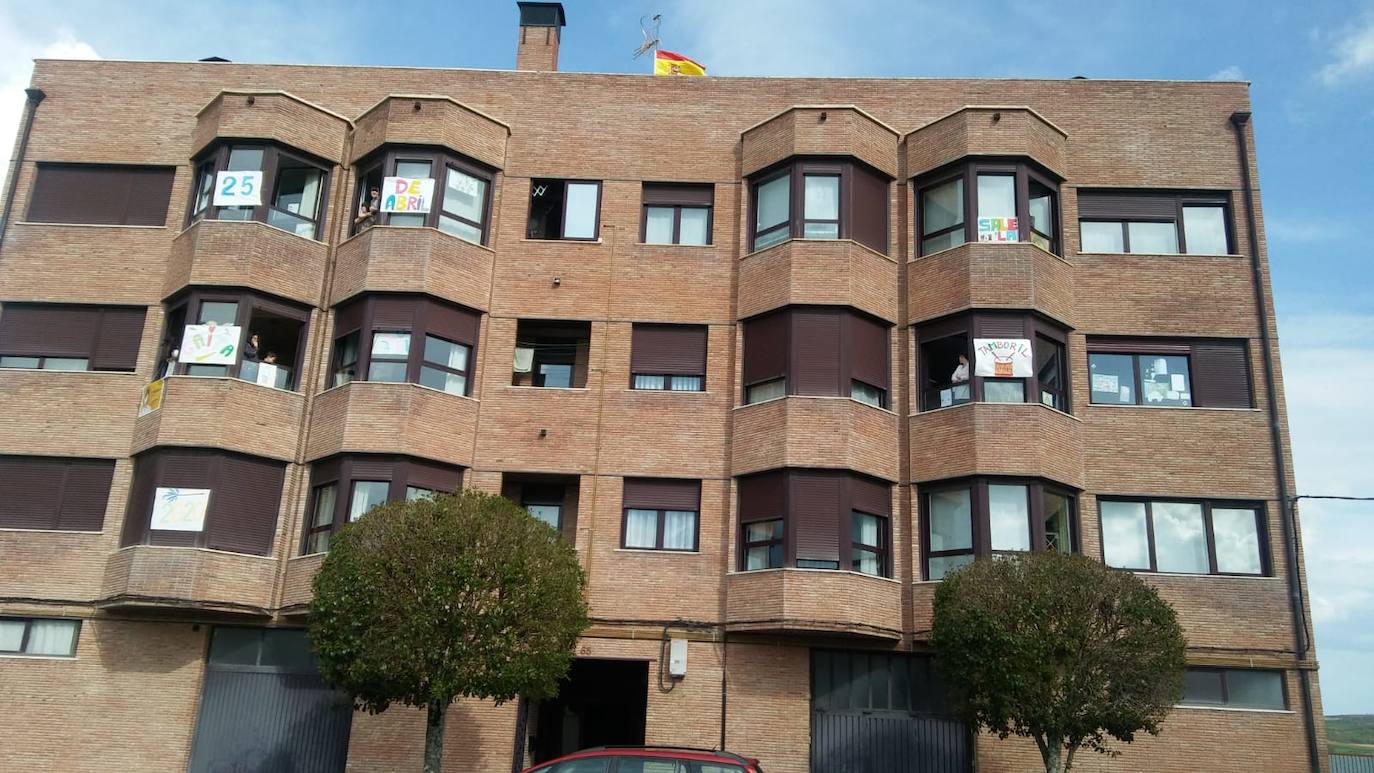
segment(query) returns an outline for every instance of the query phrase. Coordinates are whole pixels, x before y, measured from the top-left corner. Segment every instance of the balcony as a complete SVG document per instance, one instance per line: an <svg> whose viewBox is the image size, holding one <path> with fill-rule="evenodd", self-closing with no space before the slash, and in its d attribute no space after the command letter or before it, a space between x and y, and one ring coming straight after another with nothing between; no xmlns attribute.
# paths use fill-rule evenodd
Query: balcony
<svg viewBox="0 0 1374 773"><path fill-rule="evenodd" d="M782 634L835 634L863 638L896 641L902 637L902 584L898 581L851 572L801 569L773 569L730 573L727 579L726 627L728 631Z"/></svg>
<svg viewBox="0 0 1374 773"><path fill-rule="evenodd" d="M444 147L500 170L504 166L510 129L504 122L445 96L429 95L390 95L355 119L356 128L350 162L357 162L385 144L419 145Z"/></svg>
<svg viewBox="0 0 1374 773"><path fill-rule="evenodd" d="M131 546L117 551L108 562L98 606L107 609L156 608L181 608L258 616L269 616L277 562L271 558L193 548L149 546Z"/></svg>
<svg viewBox="0 0 1374 773"><path fill-rule="evenodd" d="M737 476L763 470L793 467L848 469L891 481L898 480L898 423L895 414L847 398L790 396L734 409L732 474Z"/></svg>
<svg viewBox="0 0 1374 773"><path fill-rule="evenodd" d="M907 265L909 313L912 322L925 321L970 308L1034 309L1071 325L1075 317L1075 289L1074 266L1030 243L969 243L913 260Z"/></svg>
<svg viewBox="0 0 1374 773"><path fill-rule="evenodd" d="M134 425L132 454L160 445L218 448L291 462L296 458L305 398L299 393L265 387L231 378L215 377L174 376L166 379L161 409L137 418Z"/></svg>
<svg viewBox="0 0 1374 773"><path fill-rule="evenodd" d="M306 460L316 460L344 452L387 453L414 456L466 467L471 466L478 405L476 400L413 384L356 381L321 393L314 402Z"/></svg>
<svg viewBox="0 0 1374 773"><path fill-rule="evenodd" d="M5 453L120 458L128 455L128 437L133 428L144 380L138 374L109 372L70 372L18 369L0 369L0 413L8 419L0 423L0 446ZM144 351L152 344L145 340Z"/></svg>
<svg viewBox="0 0 1374 773"><path fill-rule="evenodd" d="M829 155L852 156L893 177L897 174L899 133L860 108L851 105L819 106L794 106L746 130L741 134L743 166L742 176L746 177L792 156Z"/></svg>
<svg viewBox="0 0 1374 773"><path fill-rule="evenodd" d="M842 305L855 307L890 322L898 320L898 267L895 261L851 240L805 240L793 239L745 256L740 263L737 317L743 319L791 304Z"/></svg>
<svg viewBox="0 0 1374 773"><path fill-rule="evenodd" d="M201 220L188 228L173 240L162 292L164 298L189 285L245 287L258 290L313 306L319 302L328 254L328 245L259 222L239 221Z"/></svg>
<svg viewBox="0 0 1374 773"><path fill-rule="evenodd" d="M1077 418L1037 403L968 403L909 416L911 467L911 479L917 483L971 475L1013 475L1043 477L1079 488L1084 488L1083 423ZM1120 435L1105 447L1121 448Z"/></svg>
<svg viewBox="0 0 1374 773"><path fill-rule="evenodd" d="M331 305L340 303L356 294L373 291L419 292L445 299L478 310L487 310L490 304L493 251L431 228L374 226L345 241L337 249Z"/></svg>
<svg viewBox="0 0 1374 773"><path fill-rule="evenodd" d="M335 163L341 161L348 122L341 116L283 91L243 91L230 90L221 92L197 113L191 156L195 156L204 148L219 139L240 139L273 140Z"/></svg>
<svg viewBox="0 0 1374 773"><path fill-rule="evenodd" d="M906 172L908 176L917 176L954 161L970 156L1013 156L1030 158L1063 177L1066 171L1066 152L1067 134L1033 109L1023 106L998 107L966 106L907 134L905 138Z"/></svg>

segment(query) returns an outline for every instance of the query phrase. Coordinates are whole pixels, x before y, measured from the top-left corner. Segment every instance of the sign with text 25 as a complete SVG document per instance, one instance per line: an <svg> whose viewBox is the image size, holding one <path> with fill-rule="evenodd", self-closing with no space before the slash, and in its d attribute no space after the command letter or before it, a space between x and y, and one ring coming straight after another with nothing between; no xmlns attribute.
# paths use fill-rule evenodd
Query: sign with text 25
<svg viewBox="0 0 1374 773"><path fill-rule="evenodd" d="M262 171L219 171L216 176L213 199L213 206L257 206L261 204Z"/></svg>
<svg viewBox="0 0 1374 773"><path fill-rule="evenodd" d="M381 193L381 211L388 213L409 213L422 214L430 212L435 183L434 178L417 178L385 177Z"/></svg>

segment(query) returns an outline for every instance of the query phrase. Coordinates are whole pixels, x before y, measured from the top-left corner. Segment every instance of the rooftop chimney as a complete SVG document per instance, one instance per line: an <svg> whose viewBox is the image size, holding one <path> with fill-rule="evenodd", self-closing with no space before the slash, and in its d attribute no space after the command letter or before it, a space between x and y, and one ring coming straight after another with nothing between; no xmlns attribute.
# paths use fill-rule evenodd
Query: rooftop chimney
<svg viewBox="0 0 1374 773"><path fill-rule="evenodd" d="M563 5L558 2L517 2L520 15L520 29L517 50L516 70L557 71L559 42L562 28L566 23Z"/></svg>

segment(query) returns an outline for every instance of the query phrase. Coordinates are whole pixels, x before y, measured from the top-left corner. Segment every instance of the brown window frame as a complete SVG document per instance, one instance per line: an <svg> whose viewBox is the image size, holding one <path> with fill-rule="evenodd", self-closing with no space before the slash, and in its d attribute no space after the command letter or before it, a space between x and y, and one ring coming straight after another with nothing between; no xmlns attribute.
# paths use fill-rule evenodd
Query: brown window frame
<svg viewBox="0 0 1374 773"><path fill-rule="evenodd" d="M80 618L58 617L30 617L10 615L2 615L0 621L11 622L21 622L25 624L18 650L0 650L0 654L11 656L51 658L74 658L79 645L79 641L83 622ZM33 653L27 652L30 641L34 623L40 621L54 621L69 622L74 624L71 648L67 654Z"/></svg>
<svg viewBox="0 0 1374 773"><path fill-rule="evenodd" d="M640 243L658 246L713 246L714 218L714 183L656 183L644 182L641 195ZM701 210L706 211L706 241L702 244L681 245L681 217L684 209ZM647 231L649 210L655 208L673 210L673 234L670 242L647 242Z"/></svg>
<svg viewBox="0 0 1374 773"><path fill-rule="evenodd" d="M1263 503L1251 500L1212 499L1188 497L1100 495L1096 497L1098 505L1098 546L1105 565L1117 570L1141 573L1159 573L1152 505L1159 503L1201 504L1209 570L1205 573L1197 572L1163 572L1171 575L1245 577L1274 577L1274 566L1269 536L1269 517ZM1101 506L1102 502L1118 502L1144 505L1146 533L1149 561L1149 567L1128 567L1106 564L1105 534L1101 526L1102 521ZM1213 510L1218 509L1252 510L1255 514L1260 567L1260 573L1230 572L1218 572Z"/></svg>
<svg viewBox="0 0 1374 773"><path fill-rule="evenodd" d="M1095 199L1096 207L1111 212L1111 206L1105 203L1115 197L1140 200L1147 199L1173 204L1173 217L1167 218L1161 215L1145 216L1136 213L1127 205L1118 210L1116 214L1096 213L1079 217L1080 254L1102 254L1106 255L1129 254L1160 254L1145 252L1131 252L1129 223L1172 223L1175 227L1177 252L1164 254L1188 254L1209 255L1213 253L1188 253L1184 208L1201 207L1214 207L1222 209L1228 255L1235 254L1236 241L1232 219L1233 209L1230 192L1158 190L1080 189L1077 194L1082 212L1084 199ZM1082 224L1087 222L1120 224L1122 234L1122 252L1097 252L1082 249Z"/></svg>
<svg viewBox="0 0 1374 773"><path fill-rule="evenodd" d="M422 227L433 228L456 238L471 242L463 237L444 230L440 221L446 216L480 231L480 240L475 243L485 247L490 241L492 209L497 170L466 156L438 149L410 146L386 145L356 165L354 204L350 211L350 235L358 234L376 225L399 227ZM423 214L423 223L419 226L391 224L392 213L377 212L369 218L361 218L361 208L369 202L369 178L376 176L378 186L387 176L396 176L397 163L426 162L430 164L430 173L435 182L434 198L429 212ZM447 173L450 168L479 180L485 184L481 223L477 223L458 215L443 210Z"/></svg>
<svg viewBox="0 0 1374 773"><path fill-rule="evenodd" d="M669 552L700 552L700 539L701 489L699 480L640 478L623 479L620 538L619 548L630 550L653 550ZM629 514L631 510L657 512L654 547L632 546L628 544ZM686 548L676 548L664 547L667 512L691 512L693 517L692 544ZM694 486L694 490L690 495L693 500L691 507L672 507L662 504L665 498L663 494L637 495L630 491L636 483L668 485L670 493L675 490L678 494L669 494L670 501L686 489ZM685 498L678 503L687 504Z"/></svg>
<svg viewBox="0 0 1374 773"><path fill-rule="evenodd" d="M690 553L699 551L700 509L688 511L669 508L647 508L625 507L622 510L621 535L620 548L634 550L652 550L668 552L685 552ZM694 524L691 547L685 548L670 548L664 546L664 538L666 523L666 512L692 512ZM656 512L657 516L655 539L655 545L651 547L627 545L629 514L631 510L648 511Z"/></svg>
<svg viewBox="0 0 1374 773"><path fill-rule="evenodd" d="M792 239L812 239L828 241L845 240L855 241L884 255L888 255L892 224L889 212L892 193L890 176L854 158L796 156L771 166L748 177L748 222L746 254L763 250ZM856 209L865 195L858 192L857 176L861 174L884 183L886 194L882 202L883 222L881 244L870 244L856 222ZM806 219L805 214L805 179L809 176L839 177L837 219ZM789 176L788 218L758 231L757 217L759 188L784 176ZM836 224L837 234L833 239L805 236L805 225L810 223ZM759 247L758 238L779 231L785 232L785 238Z"/></svg>
<svg viewBox="0 0 1374 773"><path fill-rule="evenodd" d="M604 185L602 180L595 180L572 178L541 178L531 178L530 185L530 207L525 238L529 240L544 241L572 241L595 242L600 240L600 230L604 193ZM597 196L592 235L585 237L566 237L567 215L567 188L568 184L577 184L594 185L597 190ZM533 201L537 187L541 184L559 184L564 188L562 210L559 222L560 236L537 236L534 231L534 206Z"/></svg>
<svg viewBox="0 0 1374 773"><path fill-rule="evenodd" d="M176 173L175 167L156 165L104 164L41 161L37 163L24 222L51 224L98 225L153 228L166 228ZM58 195L45 191L45 184L53 184L46 176L56 170L96 172L100 171L125 173L126 190L123 199L123 207L117 219L106 219L50 217L52 213L44 212L48 205L47 197ZM136 175L162 174L165 179L158 180L158 196L161 201L161 210L158 216L149 218L147 222L131 222L132 216L141 212L129 212L129 204L135 200L134 186Z"/></svg>
<svg viewBox="0 0 1374 773"><path fill-rule="evenodd" d="M543 389L586 389L590 370L590 350L592 339L592 324L586 320L520 318L517 322L515 349L528 348L533 349L528 385L519 383L525 371L515 371L512 363L511 385L520 388ZM543 371L543 365L566 365L569 369L568 386L547 385L547 376ZM579 356L584 340L586 345L586 359L579 363Z"/></svg>
<svg viewBox="0 0 1374 773"><path fill-rule="evenodd" d="M264 187L261 198L262 203L253 207L248 221L257 222L318 242L329 241L325 229L331 176L333 164L303 151L270 141L220 141L204 151L193 160L194 176L190 190L190 200L187 205L185 222L186 228L202 220L224 220L241 222L246 219L219 217L221 207L213 205L214 182L218 172L227 170L230 154L234 149L259 149L263 151L262 168ZM300 214L277 209L273 204L279 181L279 174L283 159L313 167L322 173L317 210L314 217L307 218ZM309 222L314 226L313 235L307 236L269 223L270 210L294 219ZM209 199L204 207L199 207L199 199L209 180Z"/></svg>
<svg viewBox="0 0 1374 773"><path fill-rule="evenodd" d="M993 550L991 546L991 518L988 487L992 485L1023 486L1026 490L1028 502L1028 530L1032 552L1049 549L1044 524L1044 500L1047 493L1063 497L1068 500L1071 543L1069 553L1081 553L1081 519L1077 490L1042 478L1011 476L973 476L930 484L919 484L920 543L921 577L926 581L938 581L942 578L932 580L929 565L931 558L970 555L976 560L998 554L1017 554L1025 551ZM971 547L933 551L931 547L931 528L932 524L930 500L932 494L965 490L969 492L971 528Z"/></svg>
<svg viewBox="0 0 1374 773"><path fill-rule="evenodd" d="M851 307L790 305L744 320L743 348L740 373L741 405L751 405L777 398L752 401L751 394L756 388L782 380L783 397L798 396L844 397L887 411L891 403L891 372L892 368L891 339L894 327L887 321L867 314ZM812 361L806 358L802 349L807 339L796 330L806 315L834 314L839 318L837 347L833 355L835 363L835 391L817 391L803 387L803 373ZM856 378L855 342L860 340L864 325L881 327L886 331L882 348L884 362L879 367L885 383L876 384L869 380ZM781 372L768 371L766 376L751 379L747 375L753 346L771 350L780 345L783 353L783 368ZM858 381L880 391L880 406L854 397L853 381ZM761 326L765 319L778 319L784 342L770 342L760 330L772 331Z"/></svg>
<svg viewBox="0 0 1374 773"><path fill-rule="evenodd" d="M113 480L115 460L101 458L33 456L0 454L0 470L10 473L0 478L0 525L2 529L99 533L103 531ZM20 498L16 505L15 491L9 487L20 481L51 496L51 510L41 515L49 519L41 525L20 525L38 521L32 501ZM93 483L104 489L104 495L97 506L95 500L83 501L80 492L68 489ZM94 518L91 522L64 511L64 506L71 506L74 499L77 504L90 504L99 511L79 514ZM15 512L21 512L23 520L10 520ZM77 468L82 469L75 481L73 475Z"/></svg>
<svg viewBox="0 0 1374 773"><path fill-rule="evenodd" d="M223 367L226 371L221 375L197 375L193 377L218 377L240 379L248 339L255 331L251 329L254 311L260 310L300 322L295 355L293 361L277 363L289 367L286 391L298 391L302 388L301 377L305 361L311 314L310 309L303 305L251 290L202 288L196 287L179 293L164 303L163 331L157 377L166 375L187 376L194 364L171 360L171 352L181 346L186 325L199 323L186 321L198 318L204 303L236 303L235 320L223 324L232 324L240 327L239 353L233 365L208 367ZM178 323L181 329L173 330L173 325Z"/></svg>
<svg viewBox="0 0 1374 773"><path fill-rule="evenodd" d="M1186 672L1216 673L1222 696L1221 703L1211 703L1203 701L1188 702L1185 679L1185 692L1176 705L1183 707L1191 707L1210 708L1223 707L1235 710L1270 711L1285 711L1289 709L1286 673L1279 669L1251 668L1198 667L1188 666ZM1264 706L1235 705L1231 702L1228 676L1235 672L1259 672L1278 676L1282 702L1278 707Z"/></svg>
<svg viewBox="0 0 1374 773"><path fill-rule="evenodd" d="M1023 159L980 159L962 160L920 176L915 181L915 243L917 256L933 254L967 243L978 242L978 218L977 180L979 175L1013 176L1020 243L1034 243L1033 235L1049 240L1048 252L1062 256L1062 212L1060 182L1049 170L1031 161ZM956 179L963 179L962 201L963 222L928 234L924 232L925 213L923 204L925 192ZM1051 237L1032 227L1030 213L1030 184L1033 180L1051 191L1051 218L1055 227L1055 232ZM925 240L958 230L961 225L965 234L961 244L928 253L923 248Z"/></svg>
<svg viewBox="0 0 1374 773"><path fill-rule="evenodd" d="M374 383L409 383L449 394L456 393L422 384L421 380L424 369L428 368L465 376L464 393L455 396L469 397L473 394L481 321L480 312L426 295L410 294L373 294L359 295L333 308L336 321L331 346L328 388L343 386L352 381L367 381L373 359L372 349L375 334L410 334L409 350L405 360L405 378L401 381L380 381ZM425 346L428 336L468 348L466 370L456 369L425 359ZM433 323L427 310L435 307L462 313L472 318L472 341L464 341L452 331ZM410 327L376 322L376 305L380 298L413 303ZM352 336L356 336L356 360L351 361L356 372L344 381L340 379L349 363L341 360L346 348L341 344ZM357 303L362 305L358 326L345 326L338 321L340 314L351 310ZM380 361L401 362L399 358L380 357Z"/></svg>
<svg viewBox="0 0 1374 773"><path fill-rule="evenodd" d="M740 543L742 547L740 553L739 571L760 571L787 567L788 558L786 549L788 529L785 517L765 517L742 520L740 524ZM748 527L757 524L778 524L774 532L777 536L764 540L749 541L747 537L748 533ZM767 548L769 557L768 566L756 569L748 569L748 553L755 548ZM775 566L772 561L774 546L779 546L782 553L782 561Z"/></svg>
<svg viewBox="0 0 1374 773"><path fill-rule="evenodd" d="M314 462L311 467L308 489L309 493L300 542L300 555L313 555L328 552L327 543L325 550L312 552L316 533L329 532L329 543L348 524L355 484L361 482L385 482L389 488L385 503L406 501L409 488L423 488L433 492L454 493L462 488L466 474L466 468L417 457L401 455L351 453L337 455ZM317 492L328 486L335 486L333 519L324 525L316 525ZM446 488L450 481L453 485L451 489Z"/></svg>
<svg viewBox="0 0 1374 773"><path fill-rule="evenodd" d="M1013 312L988 310L960 313L914 325L917 394L920 413L964 404L986 402L985 382L1021 381L1023 385L1023 402L1002 404L1040 404L1072 415L1072 396L1068 341L1069 329L1049 319L1030 312ZM1038 362L1039 347L1042 340L1058 349L1059 363L1057 373L1060 386L1056 388L1046 386L1049 382L1041 381L1038 367L1034 376L1023 378L996 378L975 375L974 339L982 337L993 337L975 334L982 324L1019 318L1022 322L1022 336L1031 341L1033 350L1032 363ZM935 381L929 379L931 368L926 360L925 345L956 338L964 338L964 352L969 364L968 381L954 382L945 377ZM968 399L952 398L950 406L940 406L940 393L962 384L967 387ZM1044 404L1042 392L1054 393L1061 405Z"/></svg>
<svg viewBox="0 0 1374 773"><path fill-rule="evenodd" d="M709 353L709 327L705 325L655 323L637 323L632 324L631 343L631 361L629 387L632 391L663 392L704 392L706 388L706 370ZM635 367L635 352L639 335L654 330L678 330L684 335L688 333L701 335L702 358L695 372L676 372L653 370L642 370ZM673 378L696 378L696 387L692 389L673 389ZM638 378L662 378L662 387L639 386Z"/></svg>
<svg viewBox="0 0 1374 773"><path fill-rule="evenodd" d="M132 373L137 370L138 358L142 350L141 341L147 318L147 308L142 306L15 302L4 304L0 311L0 357L39 361L32 367L9 363L0 366L7 369L42 370L53 372L93 372ZM89 341L68 350L42 350L36 342L6 343L14 334L13 328L7 328L7 322L13 325L13 314L24 310L77 315L88 314L96 315L93 320L83 320L78 316L68 320L75 326L89 322L91 329ZM118 352L132 357L126 362L121 362L122 367L96 367L108 359L117 359L108 347L101 347L102 334L118 328L116 323L107 321L108 313L137 314L135 348L130 352ZM47 360L85 360L86 367L80 370L61 368L45 368ZM51 338L45 336L42 345L60 348ZM36 337L37 331L31 328L28 333Z"/></svg>
<svg viewBox="0 0 1374 773"><path fill-rule="evenodd" d="M1224 408L1243 409L1256 407L1255 386L1251 365L1249 339L1210 339L1157 337L1139 338L1104 336L1089 336L1085 342L1089 379L1089 404L1095 406L1140 406L1158 408ZM1142 382L1141 363L1145 358L1182 357L1187 361L1189 396L1189 405L1172 405L1146 402ZM1132 358L1132 402L1098 402L1094 400L1092 387L1093 361L1096 355L1128 356ZM1226 379L1218 377L1215 362L1216 353L1229 349L1239 359L1234 363L1244 375L1244 390L1218 393L1218 387L1227 383Z"/></svg>
<svg viewBox="0 0 1374 773"><path fill-rule="evenodd" d="M736 562L739 571L763 571L748 569L748 553L750 548L770 546L770 569L783 568L815 569L821 571L845 571L868 576L891 578L893 571L891 558L892 520L890 499L892 483L848 470L818 469L789 467L743 476L737 480L740 487L748 487L750 480L766 476L781 476L781 499L771 501L768 512L744 512L752 507L744 502L744 493L739 494L740 505L737 537L740 547ZM802 562L814 564L823 562L798 557L798 536L801 529L797 521L803 517L794 507L794 489L800 480L836 478L838 500L834 523L837 558L835 567L801 566ZM853 515L857 512L879 518L881 528L881 542L884 547L879 574L873 575L852 568L853 536ZM860 505L862 498L856 495L854 482L887 490L888 496L884 503L890 512L877 513ZM748 541L747 535L750 524L782 522L782 536L763 541ZM783 546L782 567L771 566L771 546L780 542ZM873 550L867 543L859 543L858 548Z"/></svg>

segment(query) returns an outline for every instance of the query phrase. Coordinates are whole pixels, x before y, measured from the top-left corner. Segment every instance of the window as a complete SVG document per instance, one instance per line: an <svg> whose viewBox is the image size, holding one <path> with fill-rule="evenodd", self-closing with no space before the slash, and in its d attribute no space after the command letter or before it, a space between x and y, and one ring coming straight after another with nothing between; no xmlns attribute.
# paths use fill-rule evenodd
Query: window
<svg viewBox="0 0 1374 773"><path fill-rule="evenodd" d="M480 321L478 312L425 296L398 294L375 294L361 297L340 306L335 311L335 335L332 386L341 386L365 374L364 380L376 382L412 383L461 396L470 395L474 354Z"/></svg>
<svg viewBox="0 0 1374 773"><path fill-rule="evenodd" d="M585 388L589 364L591 326L589 322L565 321L521 320L517 323L517 339L513 365L512 385L546 388Z"/></svg>
<svg viewBox="0 0 1374 773"><path fill-rule="evenodd" d="M73 619L59 619L0 617L0 654L12 654L60 657L74 657L80 629L80 621Z"/></svg>
<svg viewBox="0 0 1374 773"><path fill-rule="evenodd" d="M326 552L340 529L361 517L374 507L389 502L412 500L435 492L454 492L462 485L463 468L411 457L367 454L343 454L314 464L311 471L311 494L306 515L302 554Z"/></svg>
<svg viewBox="0 0 1374 773"><path fill-rule="evenodd" d="M1099 498L1104 560L1111 567L1141 571L1195 574L1268 575L1268 550L1265 519L1257 505L1189 500L1134 500Z"/></svg>
<svg viewBox="0 0 1374 773"><path fill-rule="evenodd" d="M194 547L257 555L269 555L274 542L286 466L283 462L210 449L163 447L135 456L134 470L120 546L147 544L176 547Z"/></svg>
<svg viewBox="0 0 1374 773"><path fill-rule="evenodd" d="M624 513L621 547L639 549L678 551L696 551L698 547L698 518L700 498L700 481L626 478L624 482L622 505Z"/></svg>
<svg viewBox="0 0 1374 773"><path fill-rule="evenodd" d="M197 162L197 178L193 185L187 224L203 219L258 221L312 240L323 237L322 224L328 185L328 163L271 144L221 144L201 156ZM249 205L217 206L213 203L215 195L239 194L258 203ZM260 172L260 177L233 174ZM254 190L255 179L262 189Z"/></svg>
<svg viewBox="0 0 1374 773"><path fill-rule="evenodd" d="M631 389L641 390L704 391L707 347L707 327L702 325L676 325L637 323L633 325L631 361Z"/></svg>
<svg viewBox="0 0 1374 773"><path fill-rule="evenodd" d="M895 714L905 719L915 714L930 717L948 714L946 691L932 656L866 651L840 651L817 649L811 651L811 692L814 708L826 713L878 716Z"/></svg>
<svg viewBox="0 0 1374 773"><path fill-rule="evenodd" d="M594 240L598 238L599 228L601 182L548 179L532 179L531 184L531 202L527 238L532 239L555 240Z"/></svg>
<svg viewBox="0 0 1374 773"><path fill-rule="evenodd" d="M48 457L0 456L0 528L48 530L101 531L107 507L114 468L114 460Z"/></svg>
<svg viewBox="0 0 1374 773"><path fill-rule="evenodd" d="M318 664L305 630L301 629L215 626L213 630L207 659L210 666L230 666L239 671L255 671L261 673L301 673L317 676Z"/></svg>
<svg viewBox="0 0 1374 773"><path fill-rule="evenodd" d="M888 323L849 308L791 306L744 321L743 389L745 405L790 395L804 395L849 397L877 407L887 408L890 363Z"/></svg>
<svg viewBox="0 0 1374 773"><path fill-rule="evenodd" d="M711 233L714 192L714 185L673 184L669 183L644 183L642 197L644 211L641 237L643 242L651 244L708 245L712 243Z"/></svg>
<svg viewBox="0 0 1374 773"><path fill-rule="evenodd" d="M502 484L502 496L524 507L533 517L560 532L563 538L571 542L576 541L579 480L577 476L568 476L514 473L504 473Z"/></svg>
<svg viewBox="0 0 1374 773"><path fill-rule="evenodd" d="M299 375L304 362L304 343L310 310L306 307L253 292L192 289L168 304L158 375L182 375L236 378L268 387L292 390L299 388ZM216 334L212 340L216 345L233 345L230 364L198 362L201 354L185 347L188 342L195 344L195 336L210 335L209 329L197 328L187 339L190 325L238 328L237 336Z"/></svg>
<svg viewBox="0 0 1374 773"><path fill-rule="evenodd" d="M819 239L852 239L882 254L888 254L888 211L890 178L860 162L845 159L795 159L760 173L751 179L751 242L755 251L792 238Z"/></svg>
<svg viewBox="0 0 1374 773"><path fill-rule="evenodd" d="M1283 710L1287 708L1283 674L1279 671L1252 669L1188 668L1185 674L1184 696L1179 705L1190 706L1242 708L1246 709Z"/></svg>
<svg viewBox="0 0 1374 773"><path fill-rule="evenodd" d="M38 163L26 220L30 222L111 225L165 226L175 170L169 167Z"/></svg>
<svg viewBox="0 0 1374 773"><path fill-rule="evenodd" d="M789 468L746 476L739 479L740 565L742 570L788 567L853 571L886 577L891 575L890 540L891 485L886 482L843 471Z"/></svg>
<svg viewBox="0 0 1374 773"><path fill-rule="evenodd" d="M1168 339L1095 338L1088 338L1091 403L1101 405L1142 405L1162 407L1201 407L1252 408L1247 340L1220 340L1184 341Z"/></svg>
<svg viewBox="0 0 1374 773"><path fill-rule="evenodd" d="M1066 353L1067 330L1052 322L1030 314L987 311L961 315L919 325L916 330L919 358L918 382L922 410L933 410L971 402L1025 403L1038 402L1061 411L1069 412L1068 367ZM981 359L984 372L1000 373L1005 375L978 375ZM1015 376L1021 366L1027 375Z"/></svg>
<svg viewBox="0 0 1374 773"><path fill-rule="evenodd" d="M1229 194L1205 192L1095 191L1081 190L1078 197L1082 253L1129 253L1222 255L1231 254Z"/></svg>
<svg viewBox="0 0 1374 773"><path fill-rule="evenodd" d="M1007 478L980 478L951 484L941 484L927 488L922 492L921 505L926 537L922 546L927 580L939 580L951 571L980 557L1038 550L1054 550L1067 553L1075 551L1074 496L1067 490L1045 481Z"/></svg>
<svg viewBox="0 0 1374 773"><path fill-rule="evenodd" d="M354 234L373 225L431 227L472 243L484 245L488 242L491 196L495 170L467 158L429 149L388 146L359 164L352 230ZM382 190L386 177L434 180L433 200L425 202L425 212L386 211L388 191Z"/></svg>
<svg viewBox="0 0 1374 773"><path fill-rule="evenodd" d="M72 371L135 371L144 327L145 307L131 307L49 304L5 303L0 310L0 368L38 369Z"/></svg>
<svg viewBox="0 0 1374 773"><path fill-rule="evenodd" d="M993 242L1029 242L1055 254L1060 254L1059 230L1058 183L1048 172L1033 164L1013 161L979 161L960 163L926 175L917 181L917 223L921 255L928 255L972 241Z"/></svg>

